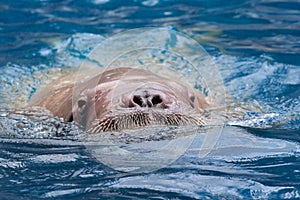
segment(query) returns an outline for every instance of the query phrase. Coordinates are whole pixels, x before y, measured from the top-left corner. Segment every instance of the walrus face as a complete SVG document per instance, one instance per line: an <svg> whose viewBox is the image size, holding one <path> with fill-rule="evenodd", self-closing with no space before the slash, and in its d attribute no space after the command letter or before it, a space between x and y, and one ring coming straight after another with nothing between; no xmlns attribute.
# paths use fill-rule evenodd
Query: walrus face
<svg viewBox="0 0 300 200"><path fill-rule="evenodd" d="M204 111L207 104L203 95L188 86L182 84L170 79L163 78L145 70L128 68L119 68L106 71L102 74L94 78L82 92L76 103L73 107L72 112L74 121L85 127L88 132L95 133L105 131L117 131L125 129L129 129L151 125L205 125L203 118ZM89 86L90 83L94 83L94 86Z"/></svg>

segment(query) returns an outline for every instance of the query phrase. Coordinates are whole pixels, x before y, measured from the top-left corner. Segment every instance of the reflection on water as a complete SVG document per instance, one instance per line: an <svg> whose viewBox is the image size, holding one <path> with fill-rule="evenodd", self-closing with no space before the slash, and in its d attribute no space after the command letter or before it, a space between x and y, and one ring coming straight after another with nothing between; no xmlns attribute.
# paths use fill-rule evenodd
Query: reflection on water
<svg viewBox="0 0 300 200"><path fill-rule="evenodd" d="M256 55L265 54L270 55L278 61L293 64L299 64L298 56L299 52L299 2L295 0L282 1L274 0L263 1L259 0L244 1L240 0L225 3L220 0L206 1L189 1L184 3L179 0L170 2L164 1L140 1L96 1L90 0L77 2L71 1L34 1L28 4L22 1L2 2L0 6L2 28L0 32L2 44L0 50L2 54L0 62L4 64L17 58L18 64L29 64L49 61L37 54L40 47L45 46L40 40L82 32L101 34L116 32L129 29L149 26L159 27L172 25L190 33L200 40L217 47L226 52L237 55ZM32 57L36 61L28 61ZM14 52L18 52L17 56Z"/></svg>
<svg viewBox="0 0 300 200"><path fill-rule="evenodd" d="M276 139L260 138L252 135L243 129L227 127L223 130L220 140L212 152L202 159L197 156L197 145L191 146L184 156L172 164L156 172L135 174L115 172L93 159L87 150L77 142L72 142L68 140L20 140L16 143L11 140L2 140L0 164L2 185L7 180L3 191L15 191L16 187L21 189L16 195L28 196L38 198L54 197L59 198L72 198L76 196L94 197L98 196L110 198L115 197L138 197L142 198L153 197L171 198L176 196L194 198L217 198L221 197L232 198L278 198L282 195L296 195L299 176L298 164L299 158L299 144Z"/></svg>
<svg viewBox="0 0 300 200"><path fill-rule="evenodd" d="M158 1L154 0L136 1L123 1L90 0L77 2L71 0L62 2L54 1L4 1L0 3L0 65L0 80L1 84L0 95L1 106L0 117L0 196L9 199L23 198L92 199L131 198L143 199L150 198L169 199L173 198L218 199L296 199L300 197L299 188L300 183L299 164L299 117L300 109L299 88L300 82L299 73L299 2L293 0L285 1L271 0L267 1L259 0L222 2L218 0L212 1ZM155 172L134 174L115 171L97 160L83 144L86 135L73 124L63 122L45 111L39 111L34 114L7 111L18 106L22 106L40 86L72 71L72 66L78 66L95 45L106 39L102 36L133 28L148 26L160 27L172 25L203 44L214 60L220 66L226 90L234 102L242 102L241 108L245 105L258 112L246 112L242 120L231 121L231 125L241 126L246 128L225 126L217 142L205 157L199 158L200 152L207 149L199 148L203 141L203 133L194 138L187 152L173 163ZM154 142L149 141L147 145L151 146Z"/></svg>

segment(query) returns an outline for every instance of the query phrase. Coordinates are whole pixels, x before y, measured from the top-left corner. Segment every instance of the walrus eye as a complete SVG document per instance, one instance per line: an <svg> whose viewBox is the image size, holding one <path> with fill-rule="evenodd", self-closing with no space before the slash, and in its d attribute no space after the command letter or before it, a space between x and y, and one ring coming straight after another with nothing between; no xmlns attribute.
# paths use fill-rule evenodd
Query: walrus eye
<svg viewBox="0 0 300 200"><path fill-rule="evenodd" d="M78 107L81 108L86 104L86 101L82 99L81 99L79 100L78 101Z"/></svg>
<svg viewBox="0 0 300 200"><path fill-rule="evenodd" d="M192 107L193 108L194 108L195 96L190 96L190 102L191 100L190 104Z"/></svg>
<svg viewBox="0 0 300 200"><path fill-rule="evenodd" d="M191 96L190 98L191 102L193 102L194 104L195 100L195 96Z"/></svg>

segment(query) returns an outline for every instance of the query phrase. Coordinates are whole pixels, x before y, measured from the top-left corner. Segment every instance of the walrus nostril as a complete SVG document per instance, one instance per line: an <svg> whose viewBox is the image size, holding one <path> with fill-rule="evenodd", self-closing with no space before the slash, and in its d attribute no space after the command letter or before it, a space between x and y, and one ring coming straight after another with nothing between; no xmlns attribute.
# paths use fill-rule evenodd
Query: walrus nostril
<svg viewBox="0 0 300 200"><path fill-rule="evenodd" d="M163 100L160 95L156 95L147 94L143 95L134 95L131 102L134 103L129 105L131 105L130 107L140 106L141 107L147 107L151 108L152 107L156 107L162 104L163 102Z"/></svg>
<svg viewBox="0 0 300 200"><path fill-rule="evenodd" d="M137 95L136 94L133 98L133 102L140 106L141 107L143 107L143 101L141 97Z"/></svg>
<svg viewBox="0 0 300 200"><path fill-rule="evenodd" d="M159 95L155 95L152 99L151 101L154 106L159 104L162 103L162 100L160 96Z"/></svg>

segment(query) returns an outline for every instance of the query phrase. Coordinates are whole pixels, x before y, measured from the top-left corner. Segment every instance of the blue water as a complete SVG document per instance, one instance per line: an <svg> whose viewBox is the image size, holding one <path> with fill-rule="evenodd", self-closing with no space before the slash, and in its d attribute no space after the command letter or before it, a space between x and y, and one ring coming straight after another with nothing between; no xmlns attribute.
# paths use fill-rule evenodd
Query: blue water
<svg viewBox="0 0 300 200"><path fill-rule="evenodd" d="M250 0L246 1L238 0L224 2L220 0L200 1L161 1L157 0L133 1L88 0L82 1L57 1L20 0L18 1L0 1L0 79L1 83L0 96L0 199L300 199L300 78L300 2L296 0ZM198 144L192 144L190 149L176 161L158 170L150 172L131 173L116 171L98 160L85 145L78 141L86 135L73 124L63 123L59 118L51 117L25 115L19 112L10 113L10 111L20 109L42 84L49 82L56 76L80 64L94 47L106 38L121 31L144 27L166 27L172 26L190 36L201 44L219 66L226 90L236 102L245 102L248 106L264 108L262 113L250 112L241 120L225 126L209 154L203 156L193 153Z"/></svg>

